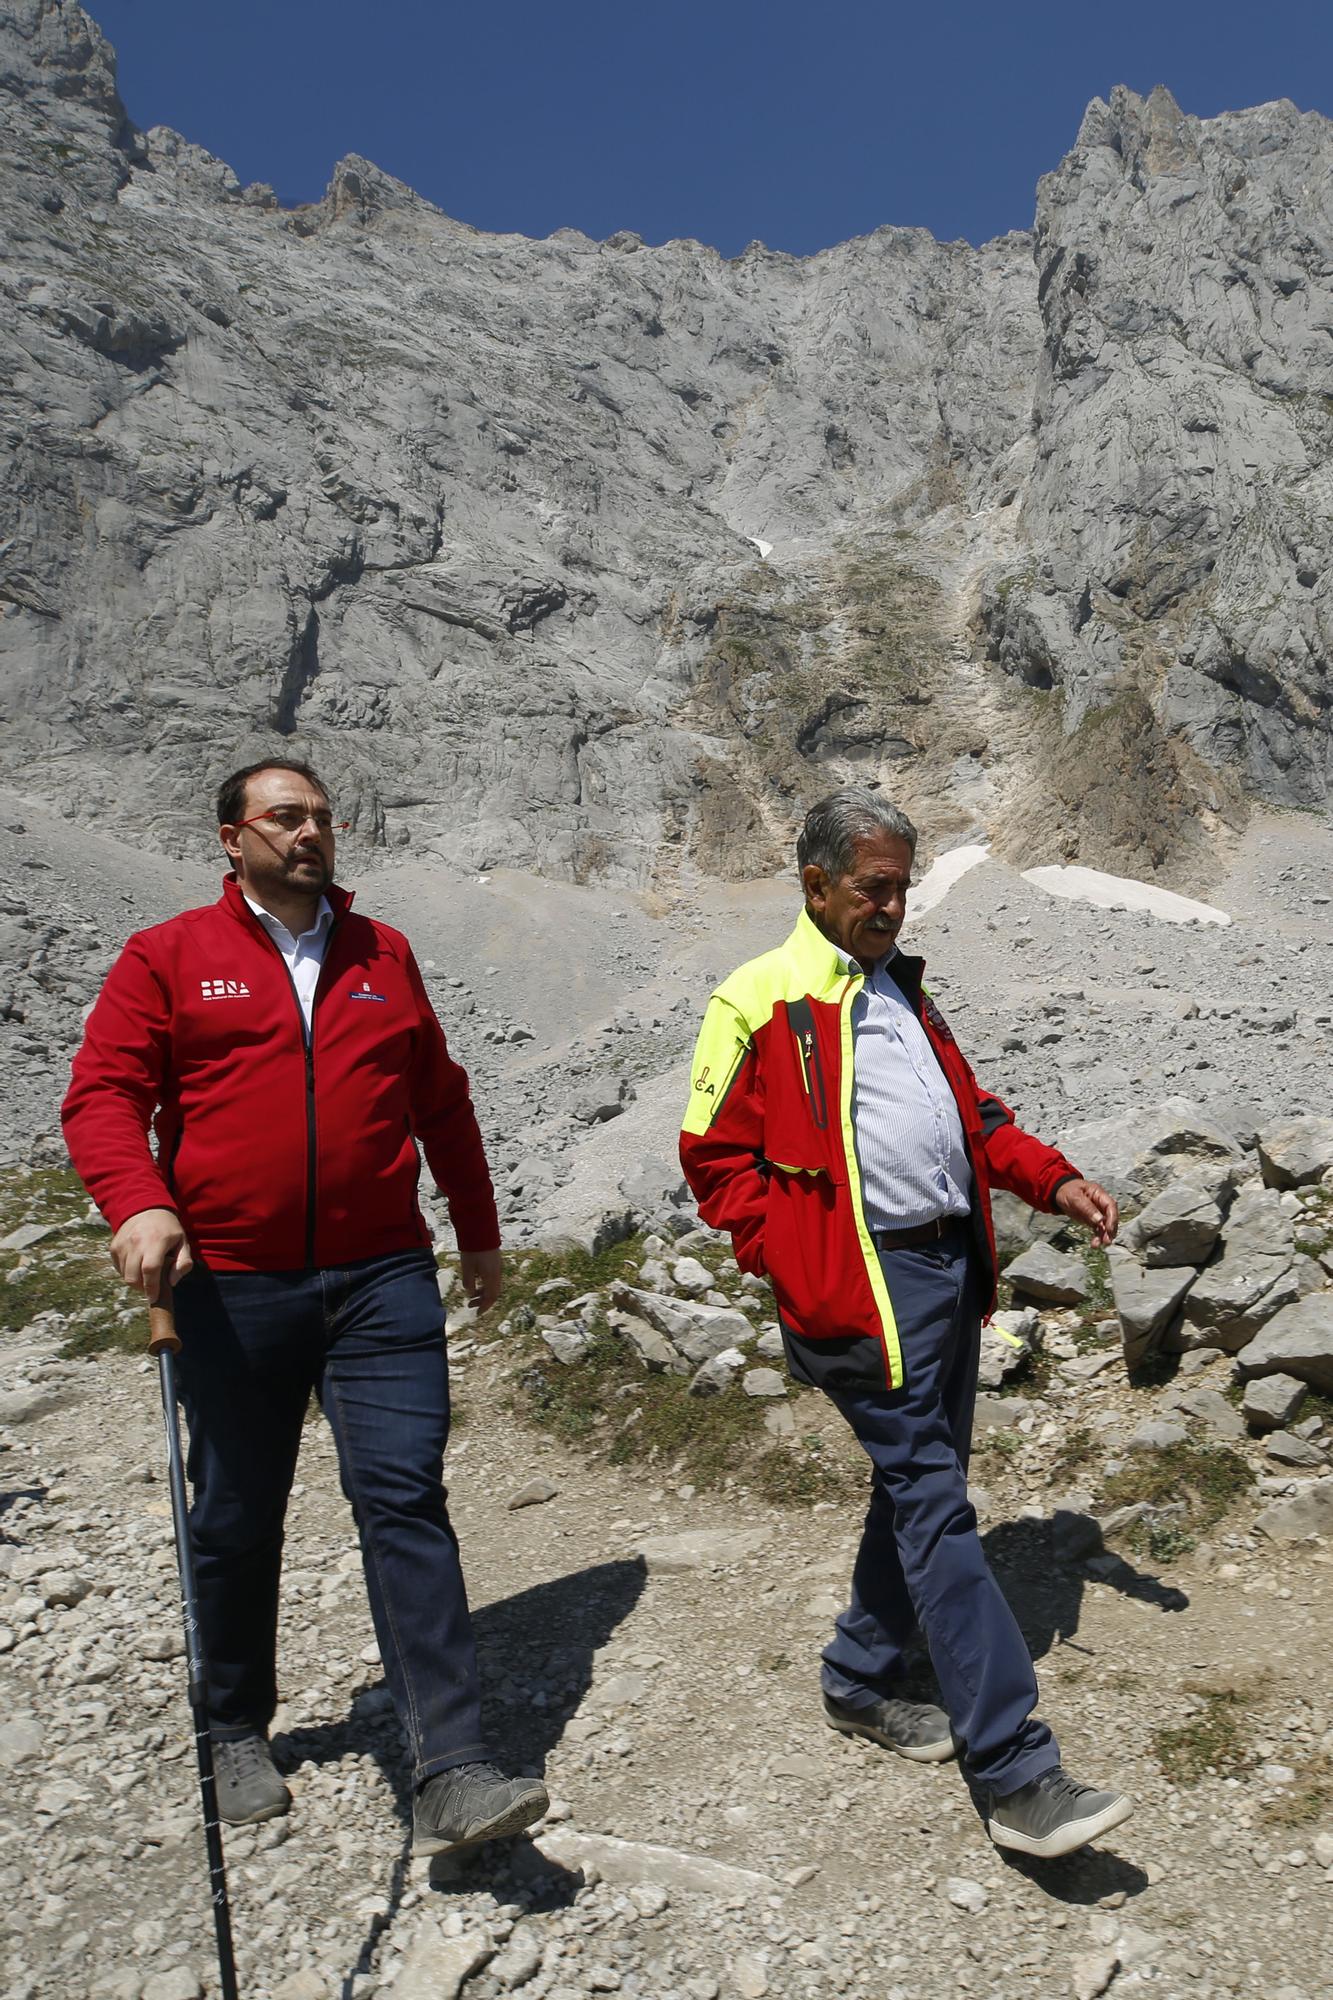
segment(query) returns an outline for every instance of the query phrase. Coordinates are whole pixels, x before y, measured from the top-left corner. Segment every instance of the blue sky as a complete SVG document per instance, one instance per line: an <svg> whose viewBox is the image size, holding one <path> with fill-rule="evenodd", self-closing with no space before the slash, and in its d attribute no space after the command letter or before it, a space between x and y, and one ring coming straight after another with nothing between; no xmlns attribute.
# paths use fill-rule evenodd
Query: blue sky
<svg viewBox="0 0 1333 2000"><path fill-rule="evenodd" d="M1036 181L1071 145L1086 101L1120 82L1142 92L1164 81L1187 111L1205 116L1286 95L1304 109L1333 113L1333 6L1330 1L1120 0L1104 6L1069 0L880 0L675 0L652 8L637 0L358 0L88 0L88 9L119 50L122 96L138 124L167 123L230 162L242 179L270 181L284 200L316 199L342 153L361 152L466 223L539 236L566 224L598 237L630 227L652 242L694 235L732 256L754 238L802 255L890 222L975 241L1031 222Z"/></svg>

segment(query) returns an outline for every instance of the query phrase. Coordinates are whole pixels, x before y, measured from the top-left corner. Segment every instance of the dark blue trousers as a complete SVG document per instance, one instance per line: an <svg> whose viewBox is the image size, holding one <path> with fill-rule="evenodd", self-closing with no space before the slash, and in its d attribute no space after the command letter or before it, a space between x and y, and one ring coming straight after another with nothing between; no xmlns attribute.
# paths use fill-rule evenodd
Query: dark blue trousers
<svg viewBox="0 0 1333 2000"><path fill-rule="evenodd" d="M357 1524L373 1621L386 1676L411 1751L414 1781L483 1756L477 1664L457 1541L448 1516L441 1470L450 1417L443 1313L433 1257L424 1249L310 1273L215 1273L198 1268L176 1287L180 1393L189 1428L188 1472L194 1491L190 1519L212 1726L224 1738L267 1728L277 1703L275 1658L284 1520L311 1390L319 1397L336 1443L341 1480Z"/></svg>
<svg viewBox="0 0 1333 2000"><path fill-rule="evenodd" d="M983 1304L979 1264L965 1225L929 1247L881 1252L881 1263L898 1326L906 1379L899 1391L828 1389L872 1463L872 1494L853 1574L851 1599L823 1656L823 1686L838 1699L862 1705L893 1693L903 1673L906 1647L923 1632L967 1775L1001 1794L1013 1791L1060 1761L1051 1731L1032 1716L1038 1692L1031 1659L1019 1627L985 1560L966 1486Z"/></svg>

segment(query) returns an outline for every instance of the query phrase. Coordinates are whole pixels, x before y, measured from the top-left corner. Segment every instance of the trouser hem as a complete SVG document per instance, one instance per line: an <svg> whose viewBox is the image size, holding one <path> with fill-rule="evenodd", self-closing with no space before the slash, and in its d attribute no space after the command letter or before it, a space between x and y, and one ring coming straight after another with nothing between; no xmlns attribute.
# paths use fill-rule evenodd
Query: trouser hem
<svg viewBox="0 0 1333 2000"><path fill-rule="evenodd" d="M974 1783L988 1791L998 1803L1051 1770L1058 1768L1060 1760L1057 1748L1050 1743L1020 1759L1004 1773L1002 1789L968 1767L968 1775Z"/></svg>
<svg viewBox="0 0 1333 2000"><path fill-rule="evenodd" d="M481 1742L450 1753L445 1753L418 1763L413 1768L413 1788L419 1788L432 1777L466 1764L486 1761L488 1756L487 1747Z"/></svg>

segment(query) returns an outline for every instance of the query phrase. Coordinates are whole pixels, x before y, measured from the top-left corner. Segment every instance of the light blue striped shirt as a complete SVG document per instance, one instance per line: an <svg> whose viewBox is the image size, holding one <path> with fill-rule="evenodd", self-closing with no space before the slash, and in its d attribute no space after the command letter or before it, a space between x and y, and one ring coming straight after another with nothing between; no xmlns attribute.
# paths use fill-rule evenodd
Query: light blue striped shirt
<svg viewBox="0 0 1333 2000"><path fill-rule="evenodd" d="M853 1131L862 1180L865 1219L871 1230L911 1228L946 1215L966 1216L970 1211L972 1178L956 1103L922 1025L889 969L896 947L864 979L852 1005L854 1083L852 1102ZM850 970L857 963L839 951Z"/></svg>

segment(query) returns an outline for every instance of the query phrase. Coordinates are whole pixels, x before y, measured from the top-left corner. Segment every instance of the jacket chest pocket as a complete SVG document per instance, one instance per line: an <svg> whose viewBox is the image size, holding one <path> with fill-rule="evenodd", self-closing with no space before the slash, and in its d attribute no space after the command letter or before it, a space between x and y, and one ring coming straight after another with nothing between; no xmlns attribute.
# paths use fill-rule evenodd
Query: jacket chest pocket
<svg viewBox="0 0 1333 2000"><path fill-rule="evenodd" d="M836 1183L845 1177L840 1158L839 1127L833 1079L829 1076L820 1046L813 1011L808 1001L794 1001L787 1004L785 1022L774 1025L780 1038L766 1093L765 1154L774 1165L790 1171L823 1174Z"/></svg>
<svg viewBox="0 0 1333 2000"><path fill-rule="evenodd" d="M828 1098L822 1057L819 1047L812 1006L806 999L787 1004L787 1022L795 1045L795 1055L808 1113L816 1129L823 1133L828 1127Z"/></svg>

